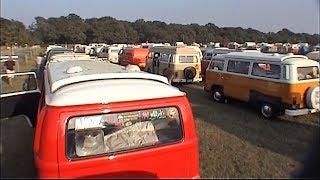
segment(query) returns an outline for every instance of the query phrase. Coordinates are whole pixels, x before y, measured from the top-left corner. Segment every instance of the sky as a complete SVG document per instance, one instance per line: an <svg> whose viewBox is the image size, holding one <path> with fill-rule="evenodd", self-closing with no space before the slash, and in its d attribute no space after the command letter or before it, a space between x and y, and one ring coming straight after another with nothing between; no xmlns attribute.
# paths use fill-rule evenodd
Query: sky
<svg viewBox="0 0 320 180"><path fill-rule="evenodd" d="M47 18L65 16L71 13L75 13L83 18L110 16L120 20L134 21L138 19L144 19L150 21L158 20L168 23L174 23L185 24L196 23L202 25L209 23L213 23L220 27L232 27L253 28L265 32L276 32L284 28L286 28L294 32L300 32L314 34L319 34L319 0L218 0L124 0L0 0L1 4L1 17L22 21L27 27L34 21L34 17L39 16Z"/></svg>

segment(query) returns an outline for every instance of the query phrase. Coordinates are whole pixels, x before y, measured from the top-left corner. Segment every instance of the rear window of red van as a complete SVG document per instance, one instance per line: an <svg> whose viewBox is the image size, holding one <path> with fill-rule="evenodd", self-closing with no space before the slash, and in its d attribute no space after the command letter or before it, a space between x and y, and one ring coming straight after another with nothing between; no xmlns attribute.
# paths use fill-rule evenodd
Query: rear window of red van
<svg viewBox="0 0 320 180"><path fill-rule="evenodd" d="M124 152L130 150L135 150L143 148L179 142L183 138L181 121L179 111L176 107L167 107L161 108L143 110L126 112L95 115L73 117L69 119L67 126L67 155L70 159L103 154L113 154L119 152Z"/></svg>

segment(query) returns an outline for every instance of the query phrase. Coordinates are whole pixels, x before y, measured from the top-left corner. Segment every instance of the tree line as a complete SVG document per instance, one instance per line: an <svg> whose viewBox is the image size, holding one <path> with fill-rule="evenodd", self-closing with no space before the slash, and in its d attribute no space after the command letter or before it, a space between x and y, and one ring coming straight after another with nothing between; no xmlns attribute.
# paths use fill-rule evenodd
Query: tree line
<svg viewBox="0 0 320 180"><path fill-rule="evenodd" d="M83 19L79 16L75 14L70 14L66 16L45 18L39 16L35 18L35 22L27 28L23 23L15 20L10 20L0 17L0 41L1 45L16 43L21 45L26 44L39 44L43 45L48 44L73 44L77 43L86 44L93 42L103 42L108 44L119 43L129 43L127 44L146 42L166 42L173 43L178 41L182 41L188 44L194 42L200 43L219 42L224 46L229 42L234 42L243 43L247 41L275 43L276 42L286 42L293 43L306 42L312 45L318 44L320 40L320 34L295 33L285 28L275 33L273 32L266 33L250 28L246 29L239 27L226 27L220 28L211 23L205 25L191 24L185 25L172 23L168 24L160 21L146 21L140 18L134 22L122 21L111 17L107 17Z"/></svg>

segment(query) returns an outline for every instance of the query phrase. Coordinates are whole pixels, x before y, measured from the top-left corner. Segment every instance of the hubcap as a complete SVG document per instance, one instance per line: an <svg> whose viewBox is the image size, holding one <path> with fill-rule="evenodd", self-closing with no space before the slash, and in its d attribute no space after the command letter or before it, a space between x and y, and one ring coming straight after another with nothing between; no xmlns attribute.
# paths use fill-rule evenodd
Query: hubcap
<svg viewBox="0 0 320 180"><path fill-rule="evenodd" d="M221 93L217 91L215 91L214 94L214 98L217 102L218 101L221 99Z"/></svg>
<svg viewBox="0 0 320 180"><path fill-rule="evenodd" d="M272 107L269 105L263 105L261 109L261 111L263 115L264 116L268 118L271 117L272 113Z"/></svg>

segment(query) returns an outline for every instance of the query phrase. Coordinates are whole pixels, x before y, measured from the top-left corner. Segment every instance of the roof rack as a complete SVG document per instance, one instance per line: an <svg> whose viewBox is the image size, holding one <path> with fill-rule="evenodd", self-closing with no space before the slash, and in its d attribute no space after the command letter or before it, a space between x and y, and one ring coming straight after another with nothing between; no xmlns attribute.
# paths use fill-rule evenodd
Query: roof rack
<svg viewBox="0 0 320 180"><path fill-rule="evenodd" d="M273 61L278 62L288 60L294 58L298 58L309 59L305 56L301 55L285 54L271 53L251 52L232 52L230 53L222 55L226 58L233 58L251 60L257 60L257 58L264 60Z"/></svg>

